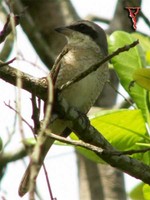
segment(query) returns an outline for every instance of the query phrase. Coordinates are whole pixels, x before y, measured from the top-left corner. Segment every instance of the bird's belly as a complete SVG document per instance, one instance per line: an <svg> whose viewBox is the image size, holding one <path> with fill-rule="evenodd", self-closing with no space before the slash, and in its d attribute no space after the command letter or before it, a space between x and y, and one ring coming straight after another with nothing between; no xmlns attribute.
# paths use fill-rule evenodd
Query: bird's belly
<svg viewBox="0 0 150 200"><path fill-rule="evenodd" d="M62 90L62 94L61 94L66 100L70 106L75 107L81 112L86 113L95 102L102 90L105 83L108 79L108 69L107 64L102 66L98 69L98 70L92 73L78 82L76 83L75 83L63 91Z"/></svg>

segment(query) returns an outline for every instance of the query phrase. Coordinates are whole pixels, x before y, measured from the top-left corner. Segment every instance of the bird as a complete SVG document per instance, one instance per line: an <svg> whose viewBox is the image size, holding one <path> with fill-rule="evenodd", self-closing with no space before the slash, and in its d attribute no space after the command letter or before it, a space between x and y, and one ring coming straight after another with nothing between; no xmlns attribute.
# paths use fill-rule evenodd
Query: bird
<svg viewBox="0 0 150 200"><path fill-rule="evenodd" d="M72 23L72 24L56 28L55 31L64 35L67 41L62 51L68 50L62 57L57 64L56 69L52 69L50 73L53 78L54 82L54 89L59 89L62 85L66 83L86 70L93 65L98 63L104 59L108 54L108 47L106 34L104 30L98 25L92 21L84 20L80 20ZM101 93L105 84L109 78L109 74L108 63L106 62L100 66L97 70L92 72L88 75L79 81L74 83L59 93L60 98L64 98L68 105L75 108L81 113L86 114L93 105ZM50 132L56 134L65 136L65 131L70 130L71 125L71 121L66 121L57 117L56 119L50 121L49 128ZM31 160L21 181L18 192L21 197L28 192L29 188L30 169L32 164ZM45 157L48 151L53 144L54 140L45 136L41 136L45 138L43 138L43 142L39 164L40 164L39 171L43 163Z"/></svg>

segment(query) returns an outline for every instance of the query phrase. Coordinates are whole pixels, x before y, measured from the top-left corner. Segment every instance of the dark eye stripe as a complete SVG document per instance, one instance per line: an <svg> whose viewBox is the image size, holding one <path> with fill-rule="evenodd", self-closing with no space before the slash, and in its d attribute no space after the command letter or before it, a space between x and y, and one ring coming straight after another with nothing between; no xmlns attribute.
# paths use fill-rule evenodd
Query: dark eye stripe
<svg viewBox="0 0 150 200"><path fill-rule="evenodd" d="M71 28L71 29L82 33L88 35L94 39L98 36L97 35L96 32L92 29L93 28L88 26L88 25L81 23L83 24L72 25L68 27Z"/></svg>

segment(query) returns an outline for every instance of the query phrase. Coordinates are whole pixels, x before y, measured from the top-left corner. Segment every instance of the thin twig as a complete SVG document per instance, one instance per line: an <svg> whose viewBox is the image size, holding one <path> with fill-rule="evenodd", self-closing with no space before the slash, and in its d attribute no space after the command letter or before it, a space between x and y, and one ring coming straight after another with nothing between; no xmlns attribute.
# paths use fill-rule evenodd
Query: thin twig
<svg viewBox="0 0 150 200"><path fill-rule="evenodd" d="M99 147L97 147L88 143L86 143L82 141L73 140L62 137L52 133L51 134L49 130L44 131L46 132L47 136L49 136L49 137L64 143L80 147L83 147L89 150L91 150L98 153L102 153L103 151L103 149Z"/></svg>
<svg viewBox="0 0 150 200"><path fill-rule="evenodd" d="M31 97L32 106L32 110L33 108L32 113L32 117L34 124L34 134L38 134L37 133L40 127L40 123L39 119L40 111L38 107L37 106L36 101L36 97L34 93L32 93L32 99Z"/></svg>
<svg viewBox="0 0 150 200"><path fill-rule="evenodd" d="M41 137L42 139L45 133L45 130L48 125L50 122L51 114L53 99L53 87L52 80L50 76L47 77L48 87L48 91L47 104L45 114L45 116L40 128L39 135L38 139L37 137L37 142L34 148L33 152L34 152L31 156L32 166L31 164L30 175L30 180L29 191L29 195L30 199L33 199L34 197L34 193L36 185L36 181L35 181L37 174L37 173L39 169L39 165L41 157L41 148L43 144L43 139L40 140ZM51 198L51 200L53 199L53 196L51 196L51 188L49 191ZM46 136L45 135L44 141L46 140ZM49 182L48 185L50 185Z"/></svg>
<svg viewBox="0 0 150 200"><path fill-rule="evenodd" d="M56 79L60 69L60 64L59 64L64 55L69 51L69 49L65 47L62 51L58 56L55 61L55 62L50 73L50 75L53 81L53 84L55 84Z"/></svg>
<svg viewBox="0 0 150 200"><path fill-rule="evenodd" d="M123 151L119 152L118 150L116 153L116 151L103 150L103 149L94 145L92 145L88 143L86 143L82 141L77 140L73 140L59 136L55 134L51 133L47 130L45 131L47 135L48 136L56 140L64 143L67 144L75 146L82 147L97 153L103 153L101 152L105 151L105 153L108 153L114 155L132 155L138 153L144 153L148 151L150 151L150 148L140 149L141 150L136 150L132 149L134 150Z"/></svg>
<svg viewBox="0 0 150 200"><path fill-rule="evenodd" d="M0 67L2 67L10 64L16 60L16 57L12 59L7 62L4 62L0 61Z"/></svg>
<svg viewBox="0 0 150 200"><path fill-rule="evenodd" d="M2 43L8 35L9 35L12 30L12 26L10 18L10 15L8 15L7 20L2 30L1 32L0 30L0 43ZM15 27L16 26L19 24L19 19L21 18L17 15L14 15L13 18Z"/></svg>
<svg viewBox="0 0 150 200"><path fill-rule="evenodd" d="M122 46L124 47L119 48L114 52L106 57L101 61L93 65L89 68L77 76L61 86L59 89L59 91L61 91L67 88L71 85L74 84L74 83L79 81L87 76L91 73L95 71L103 64L114 57L114 56L119 55L119 54L129 50L134 47L138 44L139 44L139 40L137 40L132 43L128 45Z"/></svg>
<svg viewBox="0 0 150 200"><path fill-rule="evenodd" d="M27 125L28 125L32 132L34 132L34 130L32 126L21 116L21 120ZM9 104L8 105L5 101L4 103L5 105L16 113L19 114L19 112Z"/></svg>
<svg viewBox="0 0 150 200"><path fill-rule="evenodd" d="M47 171L45 164L43 162L43 167L46 179L47 184L50 197L51 200L57 200L57 199L53 197L53 195L50 183Z"/></svg>
<svg viewBox="0 0 150 200"><path fill-rule="evenodd" d="M36 98L35 94L32 94L32 99L31 99L32 101L33 113L32 117L34 122L34 129L35 129L34 131L37 135L37 131L38 131L40 127L39 116L40 100L40 98L38 102L38 106L37 108L36 102ZM43 166L46 179L47 183L50 196L50 198L53 200L57 198L53 198L52 190L51 189L50 182L49 180L47 171L44 163L43 162ZM35 134L34 136L37 141L37 138ZM33 193L33 192L33 190L31 196L35 195Z"/></svg>
<svg viewBox="0 0 150 200"><path fill-rule="evenodd" d="M136 109L136 108L130 100L131 99L128 99L117 90L112 83L108 80L107 83L108 81L108 83L116 93L120 95L127 103L135 109Z"/></svg>

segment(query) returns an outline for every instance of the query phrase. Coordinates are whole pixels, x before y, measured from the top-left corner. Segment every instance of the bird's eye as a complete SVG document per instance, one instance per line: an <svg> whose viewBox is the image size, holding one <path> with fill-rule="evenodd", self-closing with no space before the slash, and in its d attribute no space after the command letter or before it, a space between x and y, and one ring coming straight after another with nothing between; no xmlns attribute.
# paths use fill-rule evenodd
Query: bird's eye
<svg viewBox="0 0 150 200"><path fill-rule="evenodd" d="M80 24L79 27L83 29L87 27L86 26L85 24Z"/></svg>

